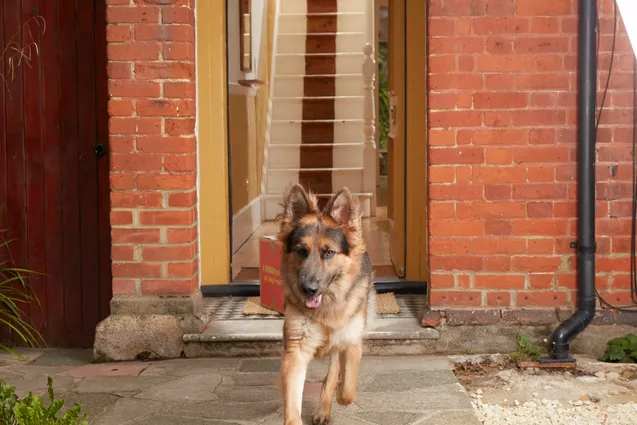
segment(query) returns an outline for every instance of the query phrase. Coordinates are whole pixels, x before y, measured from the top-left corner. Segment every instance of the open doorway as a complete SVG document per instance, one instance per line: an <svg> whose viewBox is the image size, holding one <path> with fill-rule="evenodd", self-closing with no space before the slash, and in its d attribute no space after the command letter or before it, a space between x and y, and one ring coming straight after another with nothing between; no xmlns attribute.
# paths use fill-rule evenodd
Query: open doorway
<svg viewBox="0 0 637 425"><path fill-rule="evenodd" d="M404 135L401 131L404 111L390 120L392 92L402 91L392 86L391 68L404 73L404 53L392 56L391 46L404 42L404 37L391 43L391 8L387 0L377 0L374 7L362 2L343 3L332 1L262 0L240 0L227 2L228 94L228 137L230 180L231 252L231 281L254 281L259 279L259 239L276 234L275 218L286 187L297 182L318 194L321 204L344 185L357 195L364 211L363 232L377 279L390 281L405 277L405 188ZM375 74L369 77L363 72L364 48L367 43L374 45ZM370 142L366 128L373 124L375 131ZM373 115L366 113L367 101L373 102ZM395 84L404 84L404 78L394 77ZM403 144L402 151L393 146Z"/></svg>

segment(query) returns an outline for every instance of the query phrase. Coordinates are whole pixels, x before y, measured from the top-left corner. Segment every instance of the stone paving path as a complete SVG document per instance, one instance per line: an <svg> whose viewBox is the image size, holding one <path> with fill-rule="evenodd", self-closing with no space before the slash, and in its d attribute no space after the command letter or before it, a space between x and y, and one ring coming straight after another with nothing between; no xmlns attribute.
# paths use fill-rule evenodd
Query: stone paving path
<svg viewBox="0 0 637 425"><path fill-rule="evenodd" d="M46 375L53 377L55 394L69 403L82 402L90 416L89 425L171 425L178 424L201 425L283 425L278 391L272 386L278 376L279 360L274 358L250 359L184 359L134 363L90 364L92 354L88 351L23 351L33 361L25 363L0 354L0 379L16 387L20 395L30 391L45 395ZM478 425L466 392L456 379L446 357L368 357L363 359L359 377L359 390L355 404L346 408L334 403L333 425ZM317 403L322 380L327 368L327 363L314 361L308 373L303 404L305 423L311 423L309 418Z"/></svg>

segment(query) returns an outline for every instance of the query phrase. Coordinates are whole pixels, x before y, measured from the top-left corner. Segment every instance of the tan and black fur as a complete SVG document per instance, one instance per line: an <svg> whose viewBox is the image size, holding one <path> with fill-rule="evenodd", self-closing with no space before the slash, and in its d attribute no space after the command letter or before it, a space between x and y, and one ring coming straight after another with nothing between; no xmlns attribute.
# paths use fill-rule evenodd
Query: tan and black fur
<svg viewBox="0 0 637 425"><path fill-rule="evenodd" d="M335 392L338 404L347 405L355 400L358 367L362 354L362 338L365 327L375 314L375 296L372 281L372 266L362 237L361 216L357 200L346 187L333 196L323 210L319 211L316 197L308 193L298 184L286 192L279 220L278 239L283 243L282 274L286 303L284 329L284 351L282 360L280 386L284 407L284 425L301 425L301 402L307 367L311 359L331 356L329 371L324 381L317 410L313 414L312 424L319 425L330 423L332 400Z"/></svg>

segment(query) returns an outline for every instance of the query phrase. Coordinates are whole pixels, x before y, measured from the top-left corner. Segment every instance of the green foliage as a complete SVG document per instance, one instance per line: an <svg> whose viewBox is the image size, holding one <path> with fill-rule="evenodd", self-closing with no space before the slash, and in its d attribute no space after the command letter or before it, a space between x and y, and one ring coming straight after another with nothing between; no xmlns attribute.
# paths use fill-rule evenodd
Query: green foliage
<svg viewBox="0 0 637 425"><path fill-rule="evenodd" d="M61 410L64 405L64 401L55 399L52 383L52 379L48 376L48 386L49 404L47 408L42 398L29 392L24 398L20 399L15 395L15 389L0 380L0 424L13 425L88 425L87 419L87 414L82 414L82 404L76 404L61 415Z"/></svg>
<svg viewBox="0 0 637 425"><path fill-rule="evenodd" d="M602 357L600 361L616 363L637 363L637 335L631 334L627 334L626 336L612 339L608 343L605 354Z"/></svg>
<svg viewBox="0 0 637 425"><path fill-rule="evenodd" d="M518 337L518 350L515 352L510 354L510 360L517 362L521 362L538 361L542 353L542 349L540 345L530 343L528 335L524 334L520 334Z"/></svg>
<svg viewBox="0 0 637 425"><path fill-rule="evenodd" d="M35 272L19 268L11 267L10 262L10 254L8 248L11 240L5 240L0 234L0 327L7 327L25 343L33 347L41 345L45 342L39 332L31 323L29 319L22 314L20 307L21 305L34 304L41 308L39 301L27 283L25 276L29 274L35 274ZM24 359L23 357L14 351L7 345L0 343L0 350L4 350Z"/></svg>
<svg viewBox="0 0 637 425"><path fill-rule="evenodd" d="M384 42L385 43L379 43L377 57L379 73L378 77L379 97L379 147L383 150L387 149L387 139L390 127L390 102L388 80L388 68L387 64L388 56L388 43Z"/></svg>

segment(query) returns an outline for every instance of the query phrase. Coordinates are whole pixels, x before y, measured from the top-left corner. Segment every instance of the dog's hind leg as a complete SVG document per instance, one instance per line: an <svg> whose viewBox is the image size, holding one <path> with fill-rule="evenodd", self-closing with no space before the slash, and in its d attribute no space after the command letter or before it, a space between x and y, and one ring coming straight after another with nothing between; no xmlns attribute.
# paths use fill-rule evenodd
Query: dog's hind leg
<svg viewBox="0 0 637 425"><path fill-rule="evenodd" d="M320 396L319 404L313 415L312 425L328 425L331 421L331 415L332 401L337 384L340 371L340 361L338 352L334 352L331 356L329 370L324 380Z"/></svg>
<svg viewBox="0 0 637 425"><path fill-rule="evenodd" d="M359 340L357 343L349 345L340 353L341 379L341 383L337 395L337 402L341 405L346 406L350 404L355 400L356 394L357 377L360 360L362 356L362 340Z"/></svg>
<svg viewBox="0 0 637 425"><path fill-rule="evenodd" d="M282 360L281 367L281 378L282 394L284 409L284 425L302 425L301 412L302 400L303 392L307 369L311 356L306 353L299 347L293 347L285 350Z"/></svg>

